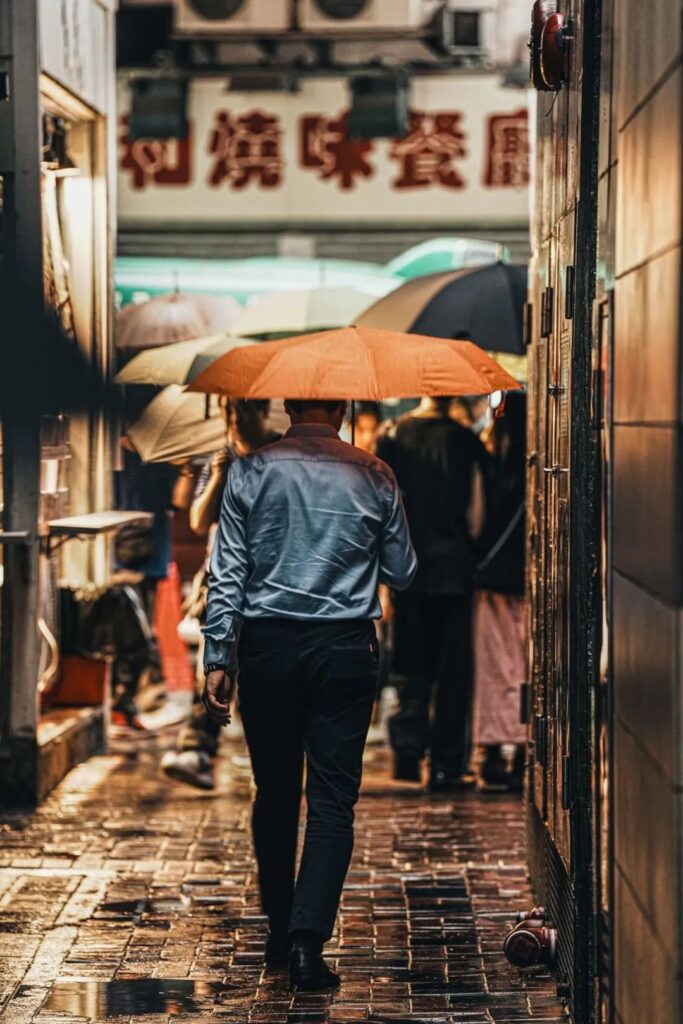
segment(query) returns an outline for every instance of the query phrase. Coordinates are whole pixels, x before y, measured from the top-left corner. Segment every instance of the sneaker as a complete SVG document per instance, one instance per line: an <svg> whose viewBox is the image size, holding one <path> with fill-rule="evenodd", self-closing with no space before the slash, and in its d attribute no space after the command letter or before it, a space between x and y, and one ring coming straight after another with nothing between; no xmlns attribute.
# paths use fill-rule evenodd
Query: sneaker
<svg viewBox="0 0 683 1024"><path fill-rule="evenodd" d="M138 690L136 697L136 703L140 712L144 713L148 713L156 711L166 703L167 697L166 688L164 682L158 683L151 683Z"/></svg>
<svg viewBox="0 0 683 1024"><path fill-rule="evenodd" d="M110 732L113 737L122 737L147 734L147 729L138 716L136 711L131 711L127 708L119 708L111 710L110 721Z"/></svg>
<svg viewBox="0 0 683 1024"><path fill-rule="evenodd" d="M170 751L162 758L161 770L167 777L205 791L213 790L215 786L214 765L212 758L205 751Z"/></svg>
<svg viewBox="0 0 683 1024"><path fill-rule="evenodd" d="M110 721L113 733L145 732L146 730L144 725L141 721L138 713L136 704L132 697L125 693L120 693L113 706Z"/></svg>

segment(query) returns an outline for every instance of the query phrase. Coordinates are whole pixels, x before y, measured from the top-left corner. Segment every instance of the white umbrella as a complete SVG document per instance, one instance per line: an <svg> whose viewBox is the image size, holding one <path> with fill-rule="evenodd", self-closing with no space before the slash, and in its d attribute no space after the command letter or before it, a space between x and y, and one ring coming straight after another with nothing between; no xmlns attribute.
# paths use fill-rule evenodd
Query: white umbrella
<svg viewBox="0 0 683 1024"><path fill-rule="evenodd" d="M193 339L143 351L133 357L117 375L115 381L120 384L141 384L159 386L165 386L173 384L184 385L189 383L215 359L238 346L254 344L256 342L226 334L222 334L213 337Z"/></svg>
<svg viewBox="0 0 683 1024"><path fill-rule="evenodd" d="M297 334L351 325L373 300L363 293L352 288L330 287L271 292L260 296L244 308L233 327L235 333L249 337Z"/></svg>
<svg viewBox="0 0 683 1024"><path fill-rule="evenodd" d="M149 349L216 334L229 329L240 314L242 308L238 302L230 296L189 295L177 292L158 296L143 303L128 305L119 312L117 319L117 348L131 351Z"/></svg>
<svg viewBox="0 0 683 1024"><path fill-rule="evenodd" d="M181 386L171 385L154 398L146 408L139 420L128 430L128 436L144 462L180 462L218 451L225 442L225 426L217 404L213 402L208 419L206 397L201 394L186 392Z"/></svg>

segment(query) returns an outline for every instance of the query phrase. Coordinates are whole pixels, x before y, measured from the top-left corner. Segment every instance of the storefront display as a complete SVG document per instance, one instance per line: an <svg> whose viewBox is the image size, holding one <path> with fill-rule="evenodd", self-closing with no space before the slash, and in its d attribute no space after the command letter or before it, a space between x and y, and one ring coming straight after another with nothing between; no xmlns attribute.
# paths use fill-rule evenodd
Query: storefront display
<svg viewBox="0 0 683 1024"><path fill-rule="evenodd" d="M0 664L3 686L0 701L0 780L7 800L25 803L40 799L70 767L104 742L104 707L50 709L50 696L61 682L59 589L63 581L74 587L107 582L109 555L103 530L85 530L93 514L110 507L113 442L110 423L98 409L60 409L57 381L48 414L36 395L32 402L30 373L40 364L43 347L55 342L78 349L85 364L107 373L111 364L113 202L109 179L114 107L114 3L109 0L15 0L3 51L10 54L10 134L0 136L0 162L5 174L2 244L9 273L0 301L0 313L16 338L26 339L28 357L17 361L18 393L26 392L24 407L6 402L2 408L3 448L2 507L0 554L3 560ZM52 538L54 523L75 521L73 532Z"/></svg>

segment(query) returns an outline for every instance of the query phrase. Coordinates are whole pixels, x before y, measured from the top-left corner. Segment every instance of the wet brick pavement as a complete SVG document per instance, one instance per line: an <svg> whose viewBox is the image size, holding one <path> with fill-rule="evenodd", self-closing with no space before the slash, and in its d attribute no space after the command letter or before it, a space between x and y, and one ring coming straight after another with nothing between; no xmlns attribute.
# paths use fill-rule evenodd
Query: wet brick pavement
<svg viewBox="0 0 683 1024"><path fill-rule="evenodd" d="M525 877L520 801L503 795L429 799L416 789L389 783L386 754L375 751L368 758L363 797L358 809L356 848L335 938L327 954L342 975L342 988L334 997L290 993L285 975L264 973L262 959L266 926L259 912L249 838L249 775L239 746L225 745L219 795L197 793L162 779L157 767L164 744L145 741L77 768L36 814L0 814L0 1024L51 1024L68 1021L220 1022L224 1024L340 1024L354 1020L384 1024L517 1024L521 1021L549 1022L563 1020L554 980L544 971L524 975L507 964L500 948L513 913L532 904Z"/></svg>

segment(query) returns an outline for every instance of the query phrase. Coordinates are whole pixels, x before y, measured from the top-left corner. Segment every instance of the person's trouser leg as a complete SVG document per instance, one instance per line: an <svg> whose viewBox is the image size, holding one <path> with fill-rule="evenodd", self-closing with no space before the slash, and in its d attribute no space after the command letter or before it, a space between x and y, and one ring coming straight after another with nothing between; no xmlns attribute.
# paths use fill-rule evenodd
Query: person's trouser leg
<svg viewBox="0 0 683 1024"><path fill-rule="evenodd" d="M195 693L193 700L189 722L179 731L176 747L178 751L202 751L214 758L217 753L221 727L211 717L208 713L199 694Z"/></svg>
<svg viewBox="0 0 683 1024"><path fill-rule="evenodd" d="M308 651L304 711L304 738L307 768L307 819L304 846L296 886L293 912L290 927L290 933L313 933L325 941L331 936L353 848L354 807L358 799L362 772L362 758L371 718L377 683L378 647L372 622L313 628L303 647Z"/></svg>
<svg viewBox="0 0 683 1024"><path fill-rule="evenodd" d="M239 699L241 715L252 764L256 790L252 818L254 848L258 866L262 907L269 920L272 933L287 932L292 911L303 770L303 741L296 681L287 669L292 657L281 649L275 649L271 637L253 623L245 626L240 651Z"/></svg>
<svg viewBox="0 0 683 1024"><path fill-rule="evenodd" d="M431 645L437 658L435 669L436 682L431 747L431 767L441 769L451 774L460 775L467 770L470 755L471 717L473 672L472 617L472 595L440 597L435 601L431 617Z"/></svg>
<svg viewBox="0 0 683 1024"><path fill-rule="evenodd" d="M423 758L428 747L430 730L430 708L432 689L432 678L429 671L426 651L424 595L396 594L394 605L394 632L393 677L397 690L399 708L389 721L389 732L392 749L400 757L417 761Z"/></svg>
<svg viewBox="0 0 683 1024"><path fill-rule="evenodd" d="M137 588L141 599L148 622L149 629L150 677L153 682L157 682L163 679L163 670L160 650L155 627L155 608L159 579L151 577L145 577Z"/></svg>
<svg viewBox="0 0 683 1024"><path fill-rule="evenodd" d="M217 755L221 728L211 717L206 710L203 701L203 696L205 685L205 675L203 669L204 642L201 636L196 655L195 691L189 721L179 732L176 744L177 752L194 751L202 751L214 759Z"/></svg>

